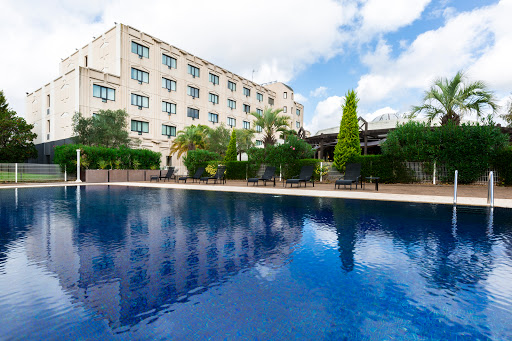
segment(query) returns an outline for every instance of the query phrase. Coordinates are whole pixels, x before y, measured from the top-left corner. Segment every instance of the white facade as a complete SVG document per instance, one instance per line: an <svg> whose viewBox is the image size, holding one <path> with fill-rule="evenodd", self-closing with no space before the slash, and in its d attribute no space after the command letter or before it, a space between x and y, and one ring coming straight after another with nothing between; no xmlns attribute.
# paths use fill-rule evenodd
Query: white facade
<svg viewBox="0 0 512 341"><path fill-rule="evenodd" d="M285 108L293 129L298 130L303 124L303 106L293 100L293 89L282 83L273 83L266 86L260 85L126 25L120 23L64 60L60 64L60 77L27 96L27 122L35 125L34 131L38 136L35 142L48 161L52 153L51 146L71 142L73 113L78 112L89 118L100 110L126 109L130 117L129 127L131 137L141 139L141 147L162 153L162 166L171 165L180 166L182 160L176 160L176 156L169 157L170 145L177 132L187 126L201 124L214 127L222 123L237 129L254 128L252 112L268 107ZM262 139L258 133L256 140Z"/></svg>

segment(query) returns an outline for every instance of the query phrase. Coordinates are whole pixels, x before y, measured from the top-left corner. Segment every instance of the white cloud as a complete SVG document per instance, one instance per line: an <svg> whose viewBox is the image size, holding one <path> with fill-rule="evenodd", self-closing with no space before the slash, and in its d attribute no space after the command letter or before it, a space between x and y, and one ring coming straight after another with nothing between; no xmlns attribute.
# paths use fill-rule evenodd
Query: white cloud
<svg viewBox="0 0 512 341"><path fill-rule="evenodd" d="M261 82L277 80L287 82L297 73L317 61L330 58L340 52L340 46L347 38L339 26L350 24L356 10L355 4L332 0L285 0L281 1L261 0L248 10L247 3L242 1L224 0L215 1L201 0L193 2L183 1L147 0L142 7L137 0L77 1L67 4L57 0L41 2L12 1L3 2L0 17L0 29L3 34L2 44L9 47L10 53L3 53L0 57L0 73L5 81L2 85L12 106L20 113L24 112L24 93L33 91L57 77L60 58L66 57L74 52L75 47L81 47L114 25L114 21L129 25L251 79L254 70L254 81Z"/></svg>
<svg viewBox="0 0 512 341"><path fill-rule="evenodd" d="M328 88L323 86L321 86L317 88L316 89L311 91L310 94L311 97L323 97L327 96L327 92Z"/></svg>
<svg viewBox="0 0 512 341"><path fill-rule="evenodd" d="M299 93L295 93L294 95L294 99L295 101L300 103L303 104L307 102L308 102L308 98L303 95Z"/></svg>
<svg viewBox="0 0 512 341"><path fill-rule="evenodd" d="M496 5L477 9L471 12L462 13L448 19L444 26L436 30L428 31L418 36L411 45L396 58L391 58L391 47L384 41L379 42L374 52L365 56L362 61L370 68L370 72L362 76L359 81L357 90L362 105L399 98L406 91L411 89L424 91L436 77L452 77L459 69L469 69L468 76L472 79L477 79L486 81L492 89L502 93L512 88L512 68L506 66L512 58L512 37L509 25L509 18L512 11L512 1L505 0Z"/></svg>
<svg viewBox="0 0 512 341"><path fill-rule="evenodd" d="M384 1L380 0L368 0L363 7L361 11L362 20L363 22L361 30L363 34L379 32L390 32L395 31L401 27L406 26L410 24L421 16L421 14L431 0L388 0Z"/></svg>
<svg viewBox="0 0 512 341"><path fill-rule="evenodd" d="M315 109L314 115L312 119L311 124L306 124L305 129L310 131L314 135L318 130L332 127L339 126L341 120L342 114L342 105L345 97L336 96L332 96L318 103Z"/></svg>

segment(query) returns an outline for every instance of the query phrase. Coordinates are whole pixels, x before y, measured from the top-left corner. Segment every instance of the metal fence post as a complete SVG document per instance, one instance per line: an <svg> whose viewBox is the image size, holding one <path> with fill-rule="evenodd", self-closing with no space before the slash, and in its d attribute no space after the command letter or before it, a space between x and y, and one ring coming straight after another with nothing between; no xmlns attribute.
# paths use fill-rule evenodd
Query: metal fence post
<svg viewBox="0 0 512 341"><path fill-rule="evenodd" d="M494 187L493 180L494 176L493 175L493 171L490 171L489 175L488 184L488 195L487 202L492 208L494 205Z"/></svg>
<svg viewBox="0 0 512 341"><path fill-rule="evenodd" d="M320 165L320 182L322 182L323 178L322 173L323 175L323 162L321 162Z"/></svg>
<svg viewBox="0 0 512 341"><path fill-rule="evenodd" d="M15 183L19 182L18 181L18 163L15 163Z"/></svg>
<svg viewBox="0 0 512 341"><path fill-rule="evenodd" d="M454 185L454 198L453 202L455 206L457 203L457 192L458 176L458 170L455 170Z"/></svg>
<svg viewBox="0 0 512 341"><path fill-rule="evenodd" d="M65 164L64 178L64 181L67 182L67 169Z"/></svg>
<svg viewBox="0 0 512 341"><path fill-rule="evenodd" d="M80 179L80 149L76 149L77 155L77 178L76 182L83 182Z"/></svg>
<svg viewBox="0 0 512 341"><path fill-rule="evenodd" d="M433 177L433 185L436 185L436 161L434 161Z"/></svg>

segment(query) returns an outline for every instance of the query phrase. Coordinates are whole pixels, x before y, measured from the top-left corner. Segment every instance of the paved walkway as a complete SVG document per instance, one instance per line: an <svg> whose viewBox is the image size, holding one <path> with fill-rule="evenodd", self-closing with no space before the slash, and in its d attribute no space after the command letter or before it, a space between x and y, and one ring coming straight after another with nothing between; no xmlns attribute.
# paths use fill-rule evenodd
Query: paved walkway
<svg viewBox="0 0 512 341"><path fill-rule="evenodd" d="M321 197L355 199L428 203L453 204L453 185L406 184L379 184L379 192L375 191L374 184L367 184L365 189L344 189L334 190L334 184L315 183L315 187L310 186L297 188L284 188L282 182L278 182L276 188L271 185L247 186L245 181L230 180L225 185L215 184L199 184L167 182L151 183L147 182L113 183L107 183L109 185L162 188L176 188L196 190L203 190L284 195L308 196ZM487 206L487 186L459 185L457 204L462 205ZM495 207L501 207L512 208L512 187L495 187ZM27 187L70 186L78 185L75 181L65 183L56 183L36 184L32 183L14 184L0 184L0 188ZM107 185L103 184L95 184L81 183L80 185Z"/></svg>

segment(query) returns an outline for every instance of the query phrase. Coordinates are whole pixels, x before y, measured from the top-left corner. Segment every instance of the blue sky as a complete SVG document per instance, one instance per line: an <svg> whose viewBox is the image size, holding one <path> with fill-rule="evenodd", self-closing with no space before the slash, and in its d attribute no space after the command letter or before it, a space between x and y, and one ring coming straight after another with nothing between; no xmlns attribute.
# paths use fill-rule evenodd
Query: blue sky
<svg viewBox="0 0 512 341"><path fill-rule="evenodd" d="M312 132L339 124L343 95L350 89L356 89L359 97L359 115L370 119L382 113L407 112L411 105L419 104L424 91L437 77L451 77L459 70L465 70L470 80L485 80L501 104L506 104L512 91L512 32L510 21L512 14L512 0L260 0L256 1L216 0L177 1L161 0L136 0L22 1L4 0L0 17L0 28L5 46L9 46L9 53L0 53L0 89L4 90L12 107L21 115L25 113L24 93L33 91L57 77L59 61L113 26L115 21L125 23L250 79L254 70L254 80L261 83L277 80L289 84L305 107L304 124Z"/></svg>

